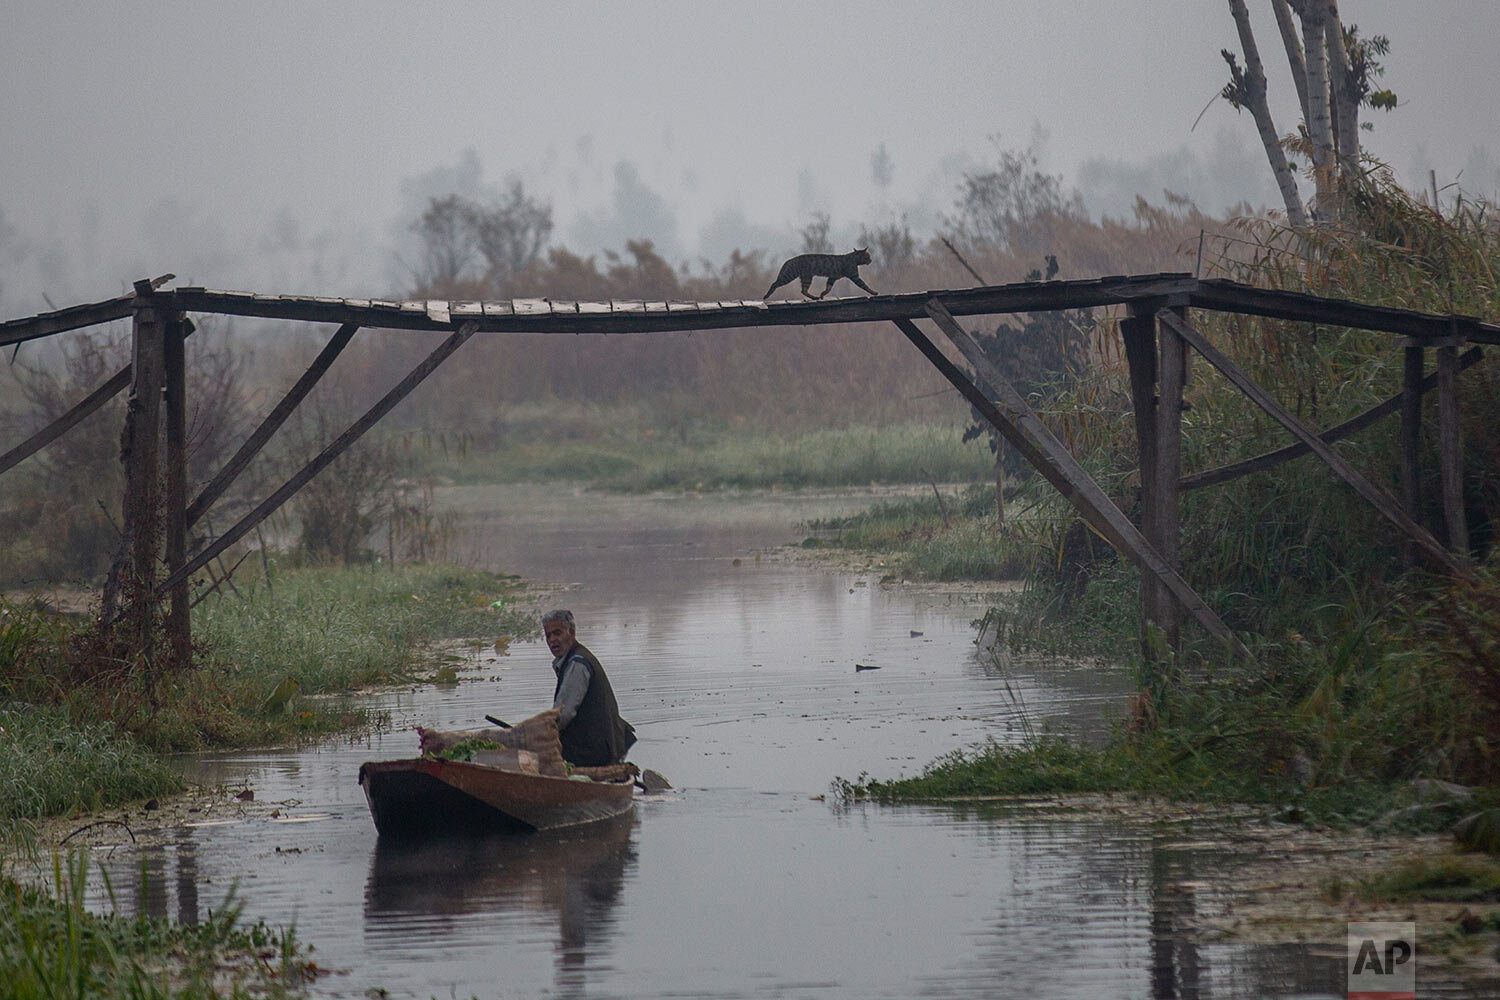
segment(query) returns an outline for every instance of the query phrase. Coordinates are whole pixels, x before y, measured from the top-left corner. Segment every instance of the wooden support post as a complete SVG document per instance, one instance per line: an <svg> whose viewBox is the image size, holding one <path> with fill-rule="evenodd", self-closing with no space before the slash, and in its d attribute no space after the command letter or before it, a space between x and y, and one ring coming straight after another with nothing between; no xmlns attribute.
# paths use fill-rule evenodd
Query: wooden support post
<svg viewBox="0 0 1500 1000"><path fill-rule="evenodd" d="M242 471L271 438L295 408L325 374L358 329L354 323L340 326L315 360L226 464L192 502L187 511L187 525L194 525L212 505L232 484Z"/></svg>
<svg viewBox="0 0 1500 1000"><path fill-rule="evenodd" d="M150 304L151 289L148 282L137 282L133 322L132 385L121 452L126 468L126 493L124 507L125 534L128 541L131 582L127 594L140 653L148 653L152 646L155 567L160 536L159 449L161 392L163 384L163 321L156 308Z"/></svg>
<svg viewBox="0 0 1500 1000"><path fill-rule="evenodd" d="M1457 367L1457 336L1453 342L1437 347L1439 454L1442 499L1449 546L1461 562L1468 562L1469 549L1463 488L1463 449L1458 400Z"/></svg>
<svg viewBox="0 0 1500 1000"><path fill-rule="evenodd" d="M1409 342L1403 349L1403 379L1400 400L1401 411L1400 426L1402 507L1408 517L1419 524L1423 521L1421 505L1421 449L1422 389L1424 362L1424 348L1419 344ZM1414 566L1420 559L1419 549L1412 541L1406 545L1406 561Z"/></svg>
<svg viewBox="0 0 1500 1000"><path fill-rule="evenodd" d="M161 587L169 588L186 579L237 541L283 504L372 427L412 391L477 331L478 323L472 321L464 323L368 411L290 479L253 510L164 581Z"/></svg>
<svg viewBox="0 0 1500 1000"><path fill-rule="evenodd" d="M1167 326L1159 331L1158 397L1156 412L1156 468L1150 471L1155 481L1154 523L1150 524L1147 536L1166 562L1176 571L1181 572L1180 535L1181 419L1187 375L1188 357L1184 340ZM1180 613L1175 601L1162 601L1159 622L1171 649L1176 650L1180 644Z"/></svg>
<svg viewBox="0 0 1500 1000"><path fill-rule="evenodd" d="M187 539L186 505L187 501L186 434L187 419L185 337L189 321L180 313L172 313L163 324L166 419L166 445L165 550L168 575L177 572L186 561ZM191 663L191 630L188 580L184 577L169 590L170 614L168 625L175 668L185 668Z"/></svg>
<svg viewBox="0 0 1500 1000"><path fill-rule="evenodd" d="M1246 647L1161 556L1080 465L937 299L929 300L925 309L931 318L975 369L988 394L947 358L909 320L899 319L894 323L983 416L991 422L1029 462L1073 504L1106 540L1144 572L1161 578L1174 598L1212 635L1221 640L1237 656L1246 661L1254 659Z"/></svg>
<svg viewBox="0 0 1500 1000"><path fill-rule="evenodd" d="M1154 538L1157 500L1156 479L1152 471L1157 467L1156 381L1157 377L1157 328L1154 305L1131 306L1121 326L1129 373L1137 441L1141 498L1140 529L1147 538ZM1149 624L1162 622L1161 607L1172 599L1158 580L1149 574L1143 574L1140 587L1140 617L1139 626L1143 655L1148 661L1155 655L1147 640Z"/></svg>
<svg viewBox="0 0 1500 1000"><path fill-rule="evenodd" d="M1194 328L1167 310L1157 314L1160 321L1179 335L1258 406L1295 436L1380 513L1413 539L1431 560L1455 573L1464 572L1461 563L1421 526L1405 514L1400 507L1364 477L1346 460L1333 450Z"/></svg>
<svg viewBox="0 0 1500 1000"><path fill-rule="evenodd" d="M997 434L995 444L995 450L993 472L994 477L996 512L996 535L1002 533L1005 528L1005 507L1004 498L1005 472L1004 468L1006 441L1003 436Z"/></svg>

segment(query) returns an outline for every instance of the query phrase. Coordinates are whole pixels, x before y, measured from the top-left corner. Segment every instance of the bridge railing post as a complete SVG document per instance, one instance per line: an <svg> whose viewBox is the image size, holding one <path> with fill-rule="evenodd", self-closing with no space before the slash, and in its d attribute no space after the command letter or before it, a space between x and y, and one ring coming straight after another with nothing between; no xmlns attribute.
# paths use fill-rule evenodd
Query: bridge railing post
<svg viewBox="0 0 1500 1000"><path fill-rule="evenodd" d="M1129 372L1138 448L1141 532L1174 570L1181 572L1179 496L1180 492L1182 398L1188 371L1188 357L1184 342L1172 330L1160 329L1156 317L1160 302L1133 304L1120 324ZM1150 637L1153 629L1161 631L1172 651L1180 648L1181 608L1160 577L1143 573L1141 585L1140 631L1143 655L1148 662L1158 659L1160 651Z"/></svg>
<svg viewBox="0 0 1500 1000"><path fill-rule="evenodd" d="M1454 336L1436 348L1440 479L1448 546L1461 563L1467 563L1469 556L1469 544L1463 488L1463 448L1458 395L1458 352L1464 340L1455 330Z"/></svg>
<svg viewBox="0 0 1500 1000"><path fill-rule="evenodd" d="M1421 458L1422 388L1425 348L1414 337L1405 341L1403 348L1403 377L1400 406L1400 425L1402 508L1413 521L1420 523L1424 521L1421 504ZM1411 566L1420 563L1420 548L1412 541L1408 540L1405 547L1406 560Z"/></svg>
<svg viewBox="0 0 1500 1000"><path fill-rule="evenodd" d="M165 552L167 573L175 573L186 562L187 540L187 518L186 422L187 417L185 339L190 323L182 313L174 310L165 317L163 328L163 352L166 414L165 525ZM191 638L189 581L184 577L169 589L170 611L168 626L174 667L187 667L191 660Z"/></svg>
<svg viewBox="0 0 1500 1000"><path fill-rule="evenodd" d="M121 459L125 467L125 489L123 515L126 552L125 568L113 570L105 599L106 622L117 590L122 586L115 573L123 570L129 574L124 590L129 619L139 651L148 654L153 642L155 568L162 527L159 481L159 450L161 399L164 382L164 325L162 316L150 300L153 290L149 282L137 282L132 329L132 380L121 444Z"/></svg>
<svg viewBox="0 0 1500 1000"><path fill-rule="evenodd" d="M1147 537L1173 570L1181 573L1180 510L1181 449L1183 400L1189 372L1189 355L1185 341L1174 330L1163 326L1159 331L1158 389L1156 412L1156 462L1154 470L1143 470L1143 481L1148 474L1154 477L1153 524L1148 525ZM1181 609L1175 600L1162 599L1157 620L1173 652L1180 648ZM1187 310L1179 308L1172 311L1180 317L1185 317Z"/></svg>

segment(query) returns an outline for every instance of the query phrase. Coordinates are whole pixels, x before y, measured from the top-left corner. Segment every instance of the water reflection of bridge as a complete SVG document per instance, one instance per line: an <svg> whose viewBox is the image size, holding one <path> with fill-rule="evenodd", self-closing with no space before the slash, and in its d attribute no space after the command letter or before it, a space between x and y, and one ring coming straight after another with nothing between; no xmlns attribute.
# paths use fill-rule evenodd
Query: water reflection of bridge
<svg viewBox="0 0 1500 1000"><path fill-rule="evenodd" d="M1207 487L1312 452L1407 537L1412 554L1451 571L1462 571L1469 553L1463 505L1457 374L1479 358L1478 349L1458 354L1465 342L1500 344L1500 326L1471 317L1441 316L1174 273L1004 285L804 302L611 300L398 301L265 295L165 286L172 276L137 283L132 294L0 324L0 347L126 317L133 317L133 361L52 424L0 457L0 473L35 453L129 385L131 394L121 452L126 467L125 532L131 550L117 560L105 589L102 614L114 619L117 595L148 649L156 602L170 601L168 624L179 658L190 651L190 580L280 506L380 420L475 333L636 333L733 328L891 322L1113 546L1142 570L1142 622L1159 625L1174 644L1184 613L1243 657L1247 650L1184 579L1179 548L1179 496L1184 489ZM1120 330L1130 374L1142 483L1140 523L1129 519L1063 446L958 321L956 317L1123 306ZM192 330L188 312L341 324L320 355L221 471L190 501L187 495L184 340ZM1333 428L1316 432L1287 410L1188 321L1191 308L1387 332L1402 337L1403 379L1399 395ZM188 530L213 505L328 369L361 327L450 333L443 343L335 441L238 522L194 554L188 551ZM1193 352L1206 361L1295 438L1293 445L1185 479L1181 475L1182 398ZM1399 502L1371 483L1329 445L1398 410L1401 414L1402 496ZM1438 398L1440 482L1446 546L1420 521L1421 396L1435 386ZM157 580L158 538L164 538L167 577ZM945 341L973 370L968 372L939 345ZM1424 375L1428 349L1438 358L1434 375ZM165 456L157 454L165 399ZM914 320L931 321L941 338L918 329Z"/></svg>

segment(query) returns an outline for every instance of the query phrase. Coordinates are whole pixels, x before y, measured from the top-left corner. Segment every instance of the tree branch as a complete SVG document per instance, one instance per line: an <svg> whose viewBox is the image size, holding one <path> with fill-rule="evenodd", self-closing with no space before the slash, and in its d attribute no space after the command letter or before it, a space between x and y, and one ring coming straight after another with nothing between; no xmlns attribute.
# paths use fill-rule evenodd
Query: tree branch
<svg viewBox="0 0 1500 1000"><path fill-rule="evenodd" d="M1360 97L1356 89L1336 0L1327 0L1325 31L1330 64L1329 71L1333 104L1333 118L1335 145L1342 174L1349 175L1358 169L1359 147L1358 122Z"/></svg>
<svg viewBox="0 0 1500 1000"><path fill-rule="evenodd" d="M1303 53L1303 44L1294 21L1288 0L1272 0L1272 5L1286 52L1291 73L1295 85L1304 122L1309 119L1306 62Z"/></svg>
<svg viewBox="0 0 1500 1000"><path fill-rule="evenodd" d="M1288 220L1294 227L1305 228L1307 219L1294 177L1283 150L1266 101L1266 79L1253 34L1244 0L1228 0L1237 28L1246 63L1244 74L1239 74L1230 53L1224 52L1231 69L1231 85L1224 90L1226 98L1243 105L1251 111L1286 208Z"/></svg>

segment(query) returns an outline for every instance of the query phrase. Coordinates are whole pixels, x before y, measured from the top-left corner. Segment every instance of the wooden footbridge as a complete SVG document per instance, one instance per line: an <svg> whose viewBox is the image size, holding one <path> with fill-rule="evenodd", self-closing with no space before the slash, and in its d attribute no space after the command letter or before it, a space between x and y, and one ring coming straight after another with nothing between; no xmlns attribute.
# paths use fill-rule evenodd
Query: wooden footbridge
<svg viewBox="0 0 1500 1000"><path fill-rule="evenodd" d="M167 629L178 657L190 649L190 579L283 504L376 423L476 333L614 334L889 321L896 325L929 362L1073 505L1096 531L1142 570L1142 625L1155 624L1175 647L1184 612L1242 658L1249 652L1181 576L1179 502L1181 491L1218 484L1312 452L1409 540L1409 552L1450 572L1464 572L1468 550L1463 508L1457 377L1481 358L1479 344L1500 344L1500 326L1472 317L1428 314L1173 273L1028 283L813 301L577 301L533 298L477 301L355 299L265 295L190 287L166 288L172 276L136 283L131 294L0 324L0 348L122 318L133 318L132 362L43 430L0 456L0 474L37 452L125 388L131 388L120 456L125 466L124 543L106 584L102 614L113 621L122 591L143 649L150 649L155 605L168 601ZM1129 370L1141 469L1141 517L1138 525L1117 507L983 353L958 317L1123 306L1120 326ZM193 312L339 324L321 353L214 478L190 498L185 455L185 338L191 333ZM1194 308L1389 332L1405 355L1401 393L1347 422L1320 432L1303 424L1191 325ZM220 536L189 553L188 529L210 509L324 374L361 327L449 333L435 350L322 452ZM1180 460L1182 396L1195 352L1287 430L1294 442L1277 451L1183 479ZM1354 470L1329 444L1400 411L1403 497L1394 499ZM1435 388L1438 398L1440 476L1448 549L1421 524L1418 496L1422 394ZM1436 372L1424 377L1427 350L1436 352ZM165 455L158 447L165 421Z"/></svg>

